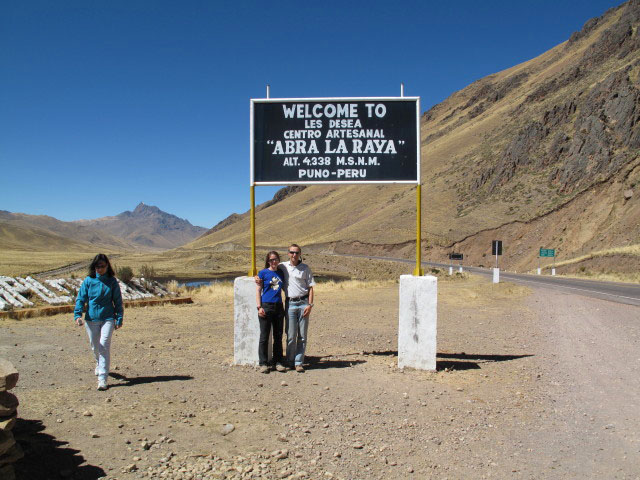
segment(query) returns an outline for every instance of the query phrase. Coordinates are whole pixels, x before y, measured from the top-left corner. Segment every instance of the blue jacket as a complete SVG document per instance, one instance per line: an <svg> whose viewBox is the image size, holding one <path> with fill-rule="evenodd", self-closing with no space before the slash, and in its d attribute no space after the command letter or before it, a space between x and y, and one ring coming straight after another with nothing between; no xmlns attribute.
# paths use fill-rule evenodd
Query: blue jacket
<svg viewBox="0 0 640 480"><path fill-rule="evenodd" d="M96 274L96 278L86 277L79 290L74 311L74 318L81 317L84 305L88 303L88 307L85 316L85 321L96 321L115 320L118 326L122 326L123 316L123 307L121 291L117 279L106 275L100 275Z"/></svg>

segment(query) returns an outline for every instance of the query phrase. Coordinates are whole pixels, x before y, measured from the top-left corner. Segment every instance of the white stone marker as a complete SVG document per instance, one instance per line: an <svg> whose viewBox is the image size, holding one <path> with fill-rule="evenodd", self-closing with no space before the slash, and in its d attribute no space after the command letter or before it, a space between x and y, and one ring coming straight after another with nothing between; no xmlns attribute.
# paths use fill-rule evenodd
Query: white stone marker
<svg viewBox="0 0 640 480"><path fill-rule="evenodd" d="M453 267L451 266L449 266L449 275L453 275Z"/></svg>
<svg viewBox="0 0 640 480"><path fill-rule="evenodd" d="M463 268L464 267L460 266L459 265L458 272L462 273L463 272Z"/></svg>
<svg viewBox="0 0 640 480"><path fill-rule="evenodd" d="M556 269L554 268L552 268L551 275L554 276L556 275Z"/></svg>
<svg viewBox="0 0 640 480"><path fill-rule="evenodd" d="M424 370L436 370L437 304L437 278L433 276L423 276L401 275L399 291L399 320L398 343L398 368L409 367Z"/></svg>
<svg viewBox="0 0 640 480"><path fill-rule="evenodd" d="M498 268L493 268L493 283L499 283L500 269Z"/></svg>
<svg viewBox="0 0 640 480"><path fill-rule="evenodd" d="M259 319L256 303L256 284L253 277L244 276L235 278L234 283L234 364L241 365L258 365L259 361L258 356L258 347L260 334ZM269 359L271 358L272 342L270 337L269 344Z"/></svg>
<svg viewBox="0 0 640 480"><path fill-rule="evenodd" d="M537 275L541 275L541 269L539 266L537 269Z"/></svg>

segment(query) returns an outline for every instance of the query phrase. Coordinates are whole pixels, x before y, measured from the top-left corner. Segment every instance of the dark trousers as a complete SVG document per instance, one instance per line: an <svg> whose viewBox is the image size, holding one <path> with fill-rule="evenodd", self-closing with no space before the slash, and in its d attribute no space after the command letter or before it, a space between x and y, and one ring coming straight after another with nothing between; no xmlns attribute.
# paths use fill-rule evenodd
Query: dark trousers
<svg viewBox="0 0 640 480"><path fill-rule="evenodd" d="M260 334L258 354L259 358L259 365L268 365L268 350L269 334L273 329L273 363L281 363L283 351L282 346L282 339L284 311L283 305L280 301L279 303L263 303L262 306L266 315L265 317L259 317L260 327Z"/></svg>

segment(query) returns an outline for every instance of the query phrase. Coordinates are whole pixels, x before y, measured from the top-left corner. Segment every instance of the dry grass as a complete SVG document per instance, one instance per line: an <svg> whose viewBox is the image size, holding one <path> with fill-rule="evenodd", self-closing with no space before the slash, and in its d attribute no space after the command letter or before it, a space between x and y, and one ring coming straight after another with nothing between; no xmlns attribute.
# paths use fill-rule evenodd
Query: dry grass
<svg viewBox="0 0 640 480"><path fill-rule="evenodd" d="M66 266L67 265L79 262L84 262L89 263L95 254L93 253L78 251L31 251L0 249L0 275L15 276L25 276L29 274L45 271Z"/></svg>
<svg viewBox="0 0 640 480"><path fill-rule="evenodd" d="M592 252L588 254L560 262L556 262L556 267L578 263L587 260L599 257L604 257L614 255L625 255L640 256L640 243L623 247L618 247Z"/></svg>

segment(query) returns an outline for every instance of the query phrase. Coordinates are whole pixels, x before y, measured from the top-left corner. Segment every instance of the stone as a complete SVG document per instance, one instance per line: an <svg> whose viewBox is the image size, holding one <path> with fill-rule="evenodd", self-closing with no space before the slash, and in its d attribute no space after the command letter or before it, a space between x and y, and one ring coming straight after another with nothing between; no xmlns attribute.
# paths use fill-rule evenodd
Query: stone
<svg viewBox="0 0 640 480"><path fill-rule="evenodd" d="M399 319L398 342L398 368L410 367L418 369L436 371L437 302L437 278L433 276L423 276L401 275L399 291Z"/></svg>
<svg viewBox="0 0 640 480"><path fill-rule="evenodd" d="M88 411L84 411L83 414L83 416L91 417L92 415L92 413L91 412L87 410Z"/></svg>
<svg viewBox="0 0 640 480"><path fill-rule="evenodd" d="M17 417L17 413L12 414L14 415L4 417L0 417L0 430L2 430L6 431L11 430L14 426L16 422Z"/></svg>
<svg viewBox="0 0 640 480"><path fill-rule="evenodd" d="M0 417L9 416L14 414L19 404L17 397L13 394L9 392L0 392Z"/></svg>
<svg viewBox="0 0 640 480"><path fill-rule="evenodd" d="M627 200L631 199L633 196L633 190L629 189L630 190L625 190L623 194L624 194L624 198Z"/></svg>
<svg viewBox="0 0 640 480"><path fill-rule="evenodd" d="M91 438L98 438L101 436L97 433L92 431L89 432Z"/></svg>
<svg viewBox="0 0 640 480"><path fill-rule="evenodd" d="M222 427L221 432L222 435L225 436L231 433L235 430L235 426L233 424L227 423L229 424L226 424Z"/></svg>
<svg viewBox="0 0 640 480"><path fill-rule="evenodd" d="M256 285L253 277L245 276L235 278L234 283L234 359L233 363L236 365L258 365L259 361L258 356L258 347L260 331L259 324L259 318L256 306ZM270 338L268 355L271 360L272 342Z"/></svg>
<svg viewBox="0 0 640 480"><path fill-rule="evenodd" d="M0 431L0 456L4 455L7 452L16 444L14 437L12 433L8 431Z"/></svg>
<svg viewBox="0 0 640 480"><path fill-rule="evenodd" d="M19 376L18 372L12 363L5 359L0 358L0 392L10 390L15 387L18 381Z"/></svg>
<svg viewBox="0 0 640 480"><path fill-rule="evenodd" d="M16 442L4 455L0 456L0 466L8 464L11 464L16 462L24 457L24 453L20 446Z"/></svg>
<svg viewBox="0 0 640 480"><path fill-rule="evenodd" d="M360 442L354 442L352 445L353 448L356 449L361 449L365 446Z"/></svg>

